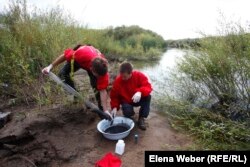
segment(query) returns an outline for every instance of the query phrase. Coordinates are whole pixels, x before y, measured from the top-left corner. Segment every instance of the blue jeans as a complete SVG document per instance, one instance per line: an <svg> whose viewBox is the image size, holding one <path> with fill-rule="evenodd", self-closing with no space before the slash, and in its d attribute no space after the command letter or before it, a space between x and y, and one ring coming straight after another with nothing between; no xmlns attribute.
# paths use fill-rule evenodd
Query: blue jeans
<svg viewBox="0 0 250 167"><path fill-rule="evenodd" d="M122 107L123 115L126 117L132 117L135 113L133 107L140 107L139 113L139 117L147 118L149 114L150 110L151 95L148 96L140 98L142 99L137 103L134 103L130 104L126 103L122 103Z"/></svg>

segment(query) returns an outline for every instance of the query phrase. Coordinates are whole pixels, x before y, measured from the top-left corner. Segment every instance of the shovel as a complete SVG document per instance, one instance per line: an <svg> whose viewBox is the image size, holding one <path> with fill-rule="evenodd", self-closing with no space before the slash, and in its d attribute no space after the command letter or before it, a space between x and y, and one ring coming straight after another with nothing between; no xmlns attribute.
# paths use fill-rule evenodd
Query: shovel
<svg viewBox="0 0 250 167"><path fill-rule="evenodd" d="M67 84L62 81L59 77L52 72L49 72L48 76L59 85L63 87L64 89L64 90L73 95L76 97L78 97L82 102L83 100L86 107L91 109L91 111L97 114L102 118L105 119L110 120L110 119L109 115L108 115L102 111L94 104L89 101L84 101L84 99L82 95L73 88Z"/></svg>
<svg viewBox="0 0 250 167"><path fill-rule="evenodd" d="M81 100L83 100L83 96L73 88L67 84L65 83L57 76L52 72L48 72L50 73L48 74L50 78L54 81L59 85L63 87L64 89L65 90L69 93L75 96L76 97L77 97Z"/></svg>

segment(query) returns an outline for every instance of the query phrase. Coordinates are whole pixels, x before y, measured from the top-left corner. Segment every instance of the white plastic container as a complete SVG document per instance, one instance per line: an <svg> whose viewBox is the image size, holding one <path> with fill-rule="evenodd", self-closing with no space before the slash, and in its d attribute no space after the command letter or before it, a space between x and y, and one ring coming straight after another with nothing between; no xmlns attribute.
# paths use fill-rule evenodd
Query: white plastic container
<svg viewBox="0 0 250 167"><path fill-rule="evenodd" d="M121 155L124 153L125 149L125 145L124 140L118 140L117 144L116 145L115 153Z"/></svg>

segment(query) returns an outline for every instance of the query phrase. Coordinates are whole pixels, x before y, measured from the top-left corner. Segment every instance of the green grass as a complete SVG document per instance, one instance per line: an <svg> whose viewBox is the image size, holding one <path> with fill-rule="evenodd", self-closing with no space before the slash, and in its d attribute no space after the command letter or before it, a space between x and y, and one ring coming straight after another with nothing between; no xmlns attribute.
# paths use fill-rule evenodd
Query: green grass
<svg viewBox="0 0 250 167"><path fill-rule="evenodd" d="M216 114L206 109L202 109L194 106L188 102L179 101L169 98L165 101L161 101L158 105L158 110L165 112L170 120L172 127L180 131L182 131L188 134L195 139L196 149L211 150L250 150L250 127L249 123L245 122L241 122L233 121L224 117L219 114Z"/></svg>

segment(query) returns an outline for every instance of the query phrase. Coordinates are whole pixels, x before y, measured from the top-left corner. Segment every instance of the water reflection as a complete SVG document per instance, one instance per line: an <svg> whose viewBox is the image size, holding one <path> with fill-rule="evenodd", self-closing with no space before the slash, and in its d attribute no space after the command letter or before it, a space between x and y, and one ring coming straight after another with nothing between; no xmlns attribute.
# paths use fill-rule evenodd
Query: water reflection
<svg viewBox="0 0 250 167"><path fill-rule="evenodd" d="M143 67L139 67L136 63L136 68L138 68L143 72L148 75L151 81L154 88L155 92L160 91L162 90L160 89L167 89L163 87L162 88L163 84L162 83L166 82L169 76L169 73L170 71L175 69L176 64L186 53L186 51L185 50L175 49L168 49L163 55L159 62L156 63L152 65L146 64L145 63Z"/></svg>

